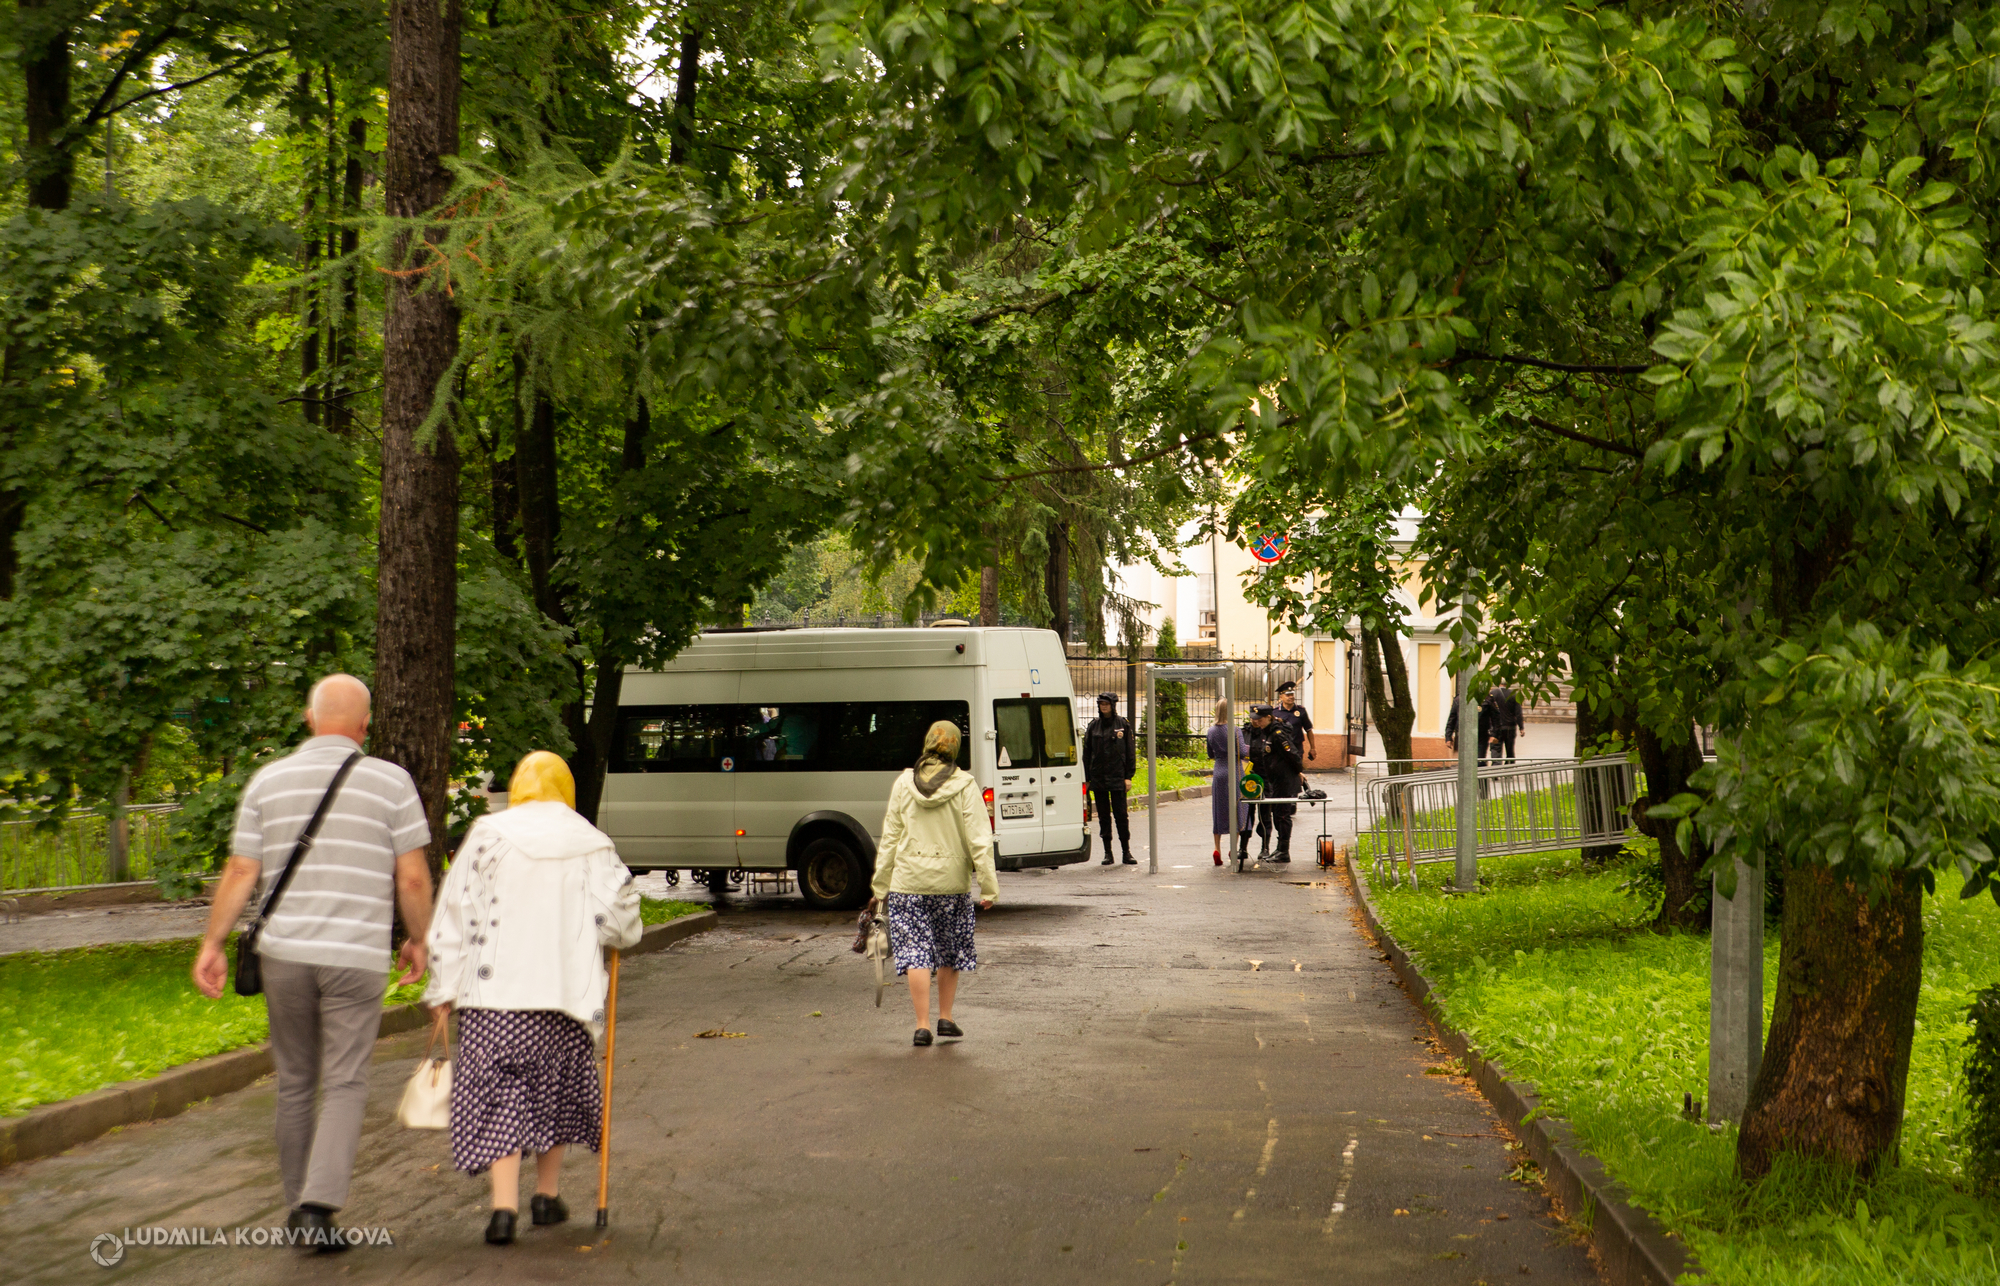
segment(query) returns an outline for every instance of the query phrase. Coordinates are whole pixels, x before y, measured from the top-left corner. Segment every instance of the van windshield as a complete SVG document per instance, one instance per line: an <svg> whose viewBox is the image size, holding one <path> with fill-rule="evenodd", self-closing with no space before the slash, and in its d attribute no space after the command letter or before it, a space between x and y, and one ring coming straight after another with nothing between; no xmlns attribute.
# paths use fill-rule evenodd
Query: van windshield
<svg viewBox="0 0 2000 1286"><path fill-rule="evenodd" d="M1069 766L1078 762L1072 712L1068 699L1001 699L993 704L997 736L996 767L1015 768Z"/></svg>

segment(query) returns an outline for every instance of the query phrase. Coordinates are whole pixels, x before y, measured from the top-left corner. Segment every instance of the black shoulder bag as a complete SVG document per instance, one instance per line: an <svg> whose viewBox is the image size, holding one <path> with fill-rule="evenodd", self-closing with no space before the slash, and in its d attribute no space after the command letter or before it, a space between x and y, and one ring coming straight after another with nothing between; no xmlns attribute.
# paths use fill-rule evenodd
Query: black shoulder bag
<svg viewBox="0 0 2000 1286"><path fill-rule="evenodd" d="M238 995L253 996L262 993L261 964L257 951L257 942L277 903L291 881L306 852L310 849L337 792L357 762L365 756L355 751L340 766L313 814L298 838L285 866L253 922L239 934L237 944L234 989Z"/></svg>

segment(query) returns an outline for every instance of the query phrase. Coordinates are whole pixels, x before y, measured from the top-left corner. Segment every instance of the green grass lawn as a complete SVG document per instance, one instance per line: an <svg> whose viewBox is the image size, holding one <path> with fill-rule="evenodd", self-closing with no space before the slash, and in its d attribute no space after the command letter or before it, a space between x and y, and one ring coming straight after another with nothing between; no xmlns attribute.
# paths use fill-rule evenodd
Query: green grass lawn
<svg viewBox="0 0 2000 1286"><path fill-rule="evenodd" d="M1649 1211L1686 1239L1717 1286L1876 1286L1887 1282L1967 1286L2000 1282L2000 1208L1962 1189L1964 1101L1959 1073L1971 994L2000 976L2000 911L1989 898L1960 901L1958 876L1945 877L1925 910L1926 957L1900 1164L1870 1184L1796 1164L1752 1188L1733 1177L1734 1130L1715 1132L1680 1115L1684 1093L1705 1098L1708 1007L1708 940L1694 935L1658 936L1644 929L1649 909L1618 887L1632 876L1626 866L1586 872L1571 852L1486 860L1480 871L1491 887L1480 897L1447 897L1432 887L1414 892L1371 877L1371 889L1386 925L1434 981L1447 1019L1518 1078L1535 1084L1553 1112L1570 1120L1584 1143ZM1766 1017L1777 973L1776 932L1766 942Z"/></svg>
<svg viewBox="0 0 2000 1286"><path fill-rule="evenodd" d="M1164 757L1157 760L1158 772L1158 788L1161 792L1210 784L1212 767L1206 759L1178 759ZM1141 755L1133 782L1132 792L1135 800L1142 798L1147 794L1147 764Z"/></svg>
<svg viewBox="0 0 2000 1286"><path fill-rule="evenodd" d="M187 939L0 956L0 1037L6 1053L0 1059L0 1116L17 1115L35 1107L267 1039L268 1029L264 1000L240 997L227 989L220 1000L210 1001L195 990L190 977L197 942ZM642 920L654 925L707 908L698 903L643 899ZM389 991L384 1004L393 1007L419 1000L424 986L421 980Z"/></svg>

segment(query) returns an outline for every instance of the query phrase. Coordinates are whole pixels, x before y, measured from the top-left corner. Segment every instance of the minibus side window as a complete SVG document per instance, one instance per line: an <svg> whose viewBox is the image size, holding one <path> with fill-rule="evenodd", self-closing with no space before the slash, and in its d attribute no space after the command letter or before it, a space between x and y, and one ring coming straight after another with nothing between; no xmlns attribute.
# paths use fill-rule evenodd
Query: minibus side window
<svg viewBox="0 0 2000 1286"><path fill-rule="evenodd" d="M1033 718L1029 701L1009 699L994 702L994 715L997 734L996 765L1000 768L1027 768L1040 766L1035 744Z"/></svg>
<svg viewBox="0 0 2000 1286"><path fill-rule="evenodd" d="M727 756L742 757L746 744L746 713L754 713L736 705L716 704L630 708L621 709L610 772L719 772L721 759Z"/></svg>
<svg viewBox="0 0 2000 1286"><path fill-rule="evenodd" d="M955 723L963 733L958 758L960 767L969 767L969 705L955 701L874 702L847 702L822 708L839 712L836 721L839 733L836 743L815 767L830 771L898 771L913 765L921 753L925 735L932 723L942 721Z"/></svg>

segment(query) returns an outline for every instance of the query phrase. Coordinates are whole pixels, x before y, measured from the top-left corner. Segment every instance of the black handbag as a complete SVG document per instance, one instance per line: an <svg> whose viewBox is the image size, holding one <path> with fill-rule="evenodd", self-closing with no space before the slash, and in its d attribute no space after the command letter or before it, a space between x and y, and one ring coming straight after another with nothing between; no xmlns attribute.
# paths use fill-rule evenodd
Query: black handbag
<svg viewBox="0 0 2000 1286"><path fill-rule="evenodd" d="M255 946L267 921L321 827L333 798L357 762L365 757L358 751L351 754L338 769L312 816L298 838L285 866L253 922L238 935L234 989L238 995L251 996L262 994L261 962Z"/></svg>

